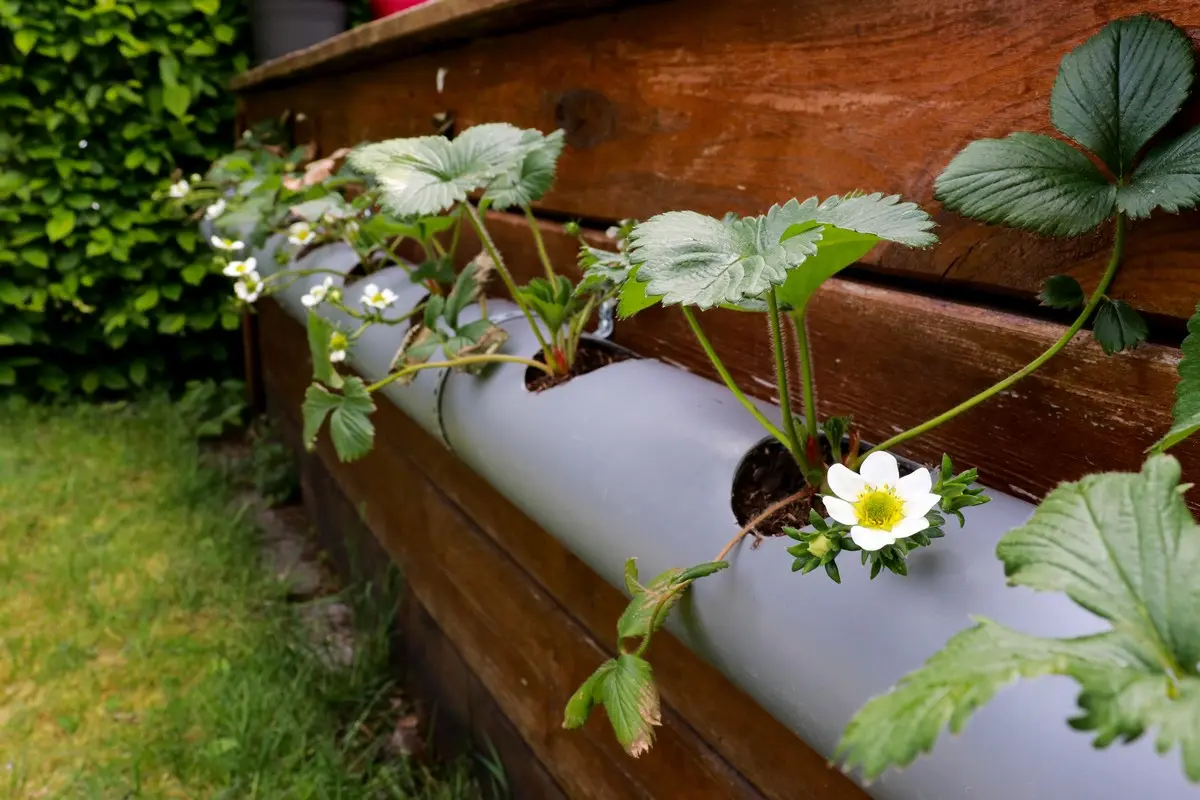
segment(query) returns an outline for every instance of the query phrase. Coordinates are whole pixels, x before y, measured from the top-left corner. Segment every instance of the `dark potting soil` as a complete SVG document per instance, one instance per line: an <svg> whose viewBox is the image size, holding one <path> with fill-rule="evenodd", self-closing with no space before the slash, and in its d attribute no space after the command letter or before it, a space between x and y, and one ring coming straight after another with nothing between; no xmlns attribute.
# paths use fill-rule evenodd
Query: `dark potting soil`
<svg viewBox="0 0 1200 800"><path fill-rule="evenodd" d="M749 452L739 467L732 486L732 507L739 526L744 526L775 504L804 489L807 483L791 454L777 441L767 441L758 445ZM779 509L757 525L754 532L762 536L782 535L784 526L803 528L809 524L809 512L815 500L815 494L808 494Z"/></svg>
<svg viewBox="0 0 1200 800"><path fill-rule="evenodd" d="M579 343L571 373L563 375L550 375L531 367L527 368L525 376L525 385L530 392L540 392L565 383L576 377L598 370L607 365L637 358L634 354L612 345L595 340L582 339ZM545 363L544 355L540 352L532 358L538 362Z"/></svg>

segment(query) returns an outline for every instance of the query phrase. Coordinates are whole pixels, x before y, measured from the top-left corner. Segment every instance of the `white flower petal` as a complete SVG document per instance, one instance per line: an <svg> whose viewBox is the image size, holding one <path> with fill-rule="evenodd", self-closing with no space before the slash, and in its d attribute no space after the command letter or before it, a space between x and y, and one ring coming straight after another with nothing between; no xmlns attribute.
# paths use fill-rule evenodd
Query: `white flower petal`
<svg viewBox="0 0 1200 800"><path fill-rule="evenodd" d="M321 301L312 294L305 294L301 299L302 305L307 308L311 308L317 305Z"/></svg>
<svg viewBox="0 0 1200 800"><path fill-rule="evenodd" d="M896 486L899 480L898 465L894 456L884 451L878 451L868 455L859 468L859 473L869 486L874 487L885 485Z"/></svg>
<svg viewBox="0 0 1200 800"><path fill-rule="evenodd" d="M333 282L333 278L330 276L326 276L323 281L321 285L322 289L328 290L332 286Z"/></svg>
<svg viewBox="0 0 1200 800"><path fill-rule="evenodd" d="M890 533L898 539L907 537L928 529L930 525L923 515L907 516L893 527Z"/></svg>
<svg viewBox="0 0 1200 800"><path fill-rule="evenodd" d="M335 350L330 352L330 361L335 363L344 361L346 356L346 350Z"/></svg>
<svg viewBox="0 0 1200 800"><path fill-rule="evenodd" d="M897 537L891 532L860 526L854 526L851 530L851 537L856 544L865 551L876 551L895 542Z"/></svg>
<svg viewBox="0 0 1200 800"><path fill-rule="evenodd" d="M895 485L896 493L903 501L911 497L915 499L922 498L931 491L932 479L929 470L925 468L920 468L909 474L900 478Z"/></svg>
<svg viewBox="0 0 1200 800"><path fill-rule="evenodd" d="M904 498L904 510L905 516L911 516L915 515L922 516L937 505L941 499L939 495L931 493L927 494Z"/></svg>
<svg viewBox="0 0 1200 800"><path fill-rule="evenodd" d="M830 488L839 498L853 503L868 487L866 482L862 477L845 466L839 463L831 466L827 475Z"/></svg>
<svg viewBox="0 0 1200 800"><path fill-rule="evenodd" d="M833 496L827 495L822 497L825 509L828 515L837 522L848 525L854 525L858 523L858 516L851 504L844 500Z"/></svg>

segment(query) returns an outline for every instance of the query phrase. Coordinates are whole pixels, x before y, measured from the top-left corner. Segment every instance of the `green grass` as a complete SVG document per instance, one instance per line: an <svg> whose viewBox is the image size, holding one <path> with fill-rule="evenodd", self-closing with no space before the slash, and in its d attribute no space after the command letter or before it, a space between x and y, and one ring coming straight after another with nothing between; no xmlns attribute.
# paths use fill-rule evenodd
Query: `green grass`
<svg viewBox="0 0 1200 800"><path fill-rule="evenodd" d="M386 702L392 695L384 630L368 636L353 668L330 672L309 650L280 588L258 568L253 531L231 503L232 490L220 475L200 465L199 450L176 411L163 401L119 407L0 408L0 797L189 798L445 798L478 797L480 790L462 761L431 772L422 766L377 757L387 730Z"/></svg>

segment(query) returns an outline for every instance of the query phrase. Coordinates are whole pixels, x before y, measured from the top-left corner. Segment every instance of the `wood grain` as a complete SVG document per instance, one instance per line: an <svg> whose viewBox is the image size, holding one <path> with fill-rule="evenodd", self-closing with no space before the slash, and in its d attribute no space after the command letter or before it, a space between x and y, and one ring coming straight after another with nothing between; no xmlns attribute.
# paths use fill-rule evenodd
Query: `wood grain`
<svg viewBox="0 0 1200 800"><path fill-rule="evenodd" d="M761 212L780 200L859 189L901 193L934 213L943 243L927 252L884 246L867 257L872 268L956 287L986 288L1030 302L1045 277L1065 271L1094 286L1107 256L1108 240L1101 234L1060 241L982 225L941 210L931 198L932 180L956 152L973 139L1021 130L1049 131L1048 96L1061 55L1113 18L1146 10L1198 31L1200 6L1188 0L1105 0L1083 6L1063 0L833 0L820 4L797 0L737 4L723 0L670 0L501 35L484 36L424 53L394 51L390 60L345 73L315 75L272 89L255 88L245 95L248 111L256 118L291 108L310 115L323 149L385 138L429 134L434 113L451 112L461 129L480 122L501 120L545 130L564 126L569 142L555 187L541 205L544 211L604 221L686 207L712 214ZM1200 295L1200 213L1160 216L1132 227L1128 257L1113 292L1152 313L1189 317ZM437 92L435 75L446 68L445 92Z"/></svg>
<svg viewBox="0 0 1200 800"><path fill-rule="evenodd" d="M320 71L327 74L352 65L368 64L387 54L403 53L410 54L431 46L506 31L548 18L559 19L595 8L622 5L621 0L428 0L423 4L354 28L306 48L286 54L235 76L228 85L235 91L296 79Z"/></svg>
<svg viewBox="0 0 1200 800"><path fill-rule="evenodd" d="M473 521L474 525L607 649L613 643L615 623L627 600L390 404L383 403L376 415L378 451L382 445L385 456L372 455L366 464L388 485L370 498L395 497L397 486L409 486L422 475ZM708 758L724 757L765 797L807 800L859 799L861 792L771 716L669 634L655 640L654 663L665 702L686 718L686 727L711 747ZM289 397L297 410L310 373L296 354L304 351L303 329L271 302L262 307L263 348L268 387L284 407ZM548 693L566 692L549 701L556 715L574 687L599 663L594 643L580 662L572 662L566 683L546 685ZM653 756L633 762L617 751L622 769L658 770L660 741ZM344 482L343 466L325 455L328 468ZM611 732L591 721L588 728L611 740ZM457 560L453 571L461 580L476 580L460 570ZM659 797L690 796L669 791ZM464 654L469 644L455 637ZM572 793L560 775L559 782ZM412 502L406 493L402 502Z"/></svg>
<svg viewBox="0 0 1200 800"><path fill-rule="evenodd" d="M458 650L403 581L397 581L390 558L322 462L321 456L298 449L305 507L314 523L324 551L331 555L345 581L358 585L372 583L371 612L386 613L389 604L400 657L395 660L402 671L401 680L410 693L430 737L429 749L440 758L448 759L460 754L485 756L494 751L502 761L509 793L489 793L485 796L509 796L561 800L564 794L469 667ZM276 407L274 415L292 446L300 447L300 423Z"/></svg>

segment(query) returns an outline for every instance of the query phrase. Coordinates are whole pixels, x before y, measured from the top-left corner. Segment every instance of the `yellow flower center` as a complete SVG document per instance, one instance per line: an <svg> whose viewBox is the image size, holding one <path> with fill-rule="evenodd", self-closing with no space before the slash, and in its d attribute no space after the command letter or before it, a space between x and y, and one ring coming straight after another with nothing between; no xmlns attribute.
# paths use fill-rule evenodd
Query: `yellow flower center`
<svg viewBox="0 0 1200 800"><path fill-rule="evenodd" d="M897 495L892 487L886 485L863 493L853 505L858 517L859 524L868 528L889 531L904 519L904 502Z"/></svg>

